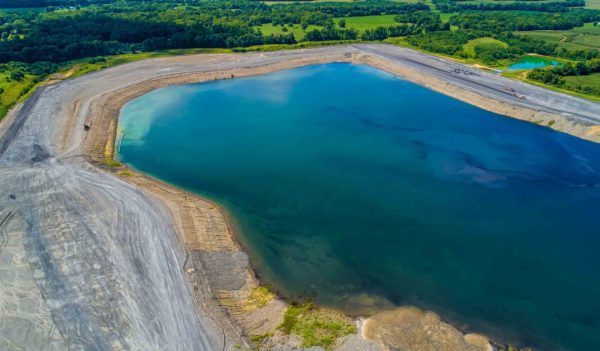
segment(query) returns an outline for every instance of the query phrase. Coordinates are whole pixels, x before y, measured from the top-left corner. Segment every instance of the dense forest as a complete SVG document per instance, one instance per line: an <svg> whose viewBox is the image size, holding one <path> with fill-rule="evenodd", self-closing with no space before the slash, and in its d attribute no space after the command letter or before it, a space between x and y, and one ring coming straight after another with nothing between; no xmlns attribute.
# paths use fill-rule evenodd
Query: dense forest
<svg viewBox="0 0 600 351"><path fill-rule="evenodd" d="M184 6L176 2L129 3L125 2L87 7L73 10L54 10L50 8L44 13L12 12L0 14L0 29L2 37L0 44L0 62L16 61L29 62L42 61L61 62L84 57L142 51L151 51L165 49L200 47L211 48L230 48L266 44L290 44L296 42L292 34L264 35L253 27L267 23L309 26L316 25L325 27L306 36L311 40L354 39L358 36L351 31L331 28L333 17L376 15L387 13L400 14L428 10L426 5L374 0L357 3L312 3L269 5L257 2L224 0L220 1L199 1L193 6Z"/></svg>
<svg viewBox="0 0 600 351"><path fill-rule="evenodd" d="M462 3L455 0L432 0L438 10L442 12L447 13L466 11L506 11L510 10L521 11L561 12L562 12L571 8L585 6L585 0L575 0L540 2L534 2L530 1L526 2L521 1L505 3Z"/></svg>

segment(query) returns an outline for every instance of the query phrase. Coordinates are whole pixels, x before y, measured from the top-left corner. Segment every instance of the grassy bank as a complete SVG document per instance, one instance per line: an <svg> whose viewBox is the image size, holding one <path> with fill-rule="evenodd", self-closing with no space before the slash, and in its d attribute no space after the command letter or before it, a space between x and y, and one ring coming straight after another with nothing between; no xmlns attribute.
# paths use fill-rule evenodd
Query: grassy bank
<svg viewBox="0 0 600 351"><path fill-rule="evenodd" d="M316 346L320 346L327 350L332 350L338 338L357 332L351 319L340 313L316 307L311 303L300 305L290 305L285 312L283 324L279 327L285 334L294 334L300 336L303 341L303 347L309 348Z"/></svg>

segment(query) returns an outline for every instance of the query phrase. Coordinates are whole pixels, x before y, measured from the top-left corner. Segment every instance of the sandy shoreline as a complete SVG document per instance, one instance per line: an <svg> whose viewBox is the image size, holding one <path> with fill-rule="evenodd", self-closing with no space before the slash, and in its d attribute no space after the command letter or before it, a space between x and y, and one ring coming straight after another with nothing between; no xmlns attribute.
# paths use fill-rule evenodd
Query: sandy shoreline
<svg viewBox="0 0 600 351"><path fill-rule="evenodd" d="M198 196L125 167L113 167L109 165L114 155L120 109L128 102L152 90L165 86L258 75L309 65L336 62L367 64L421 85L492 112L543 125L589 140L600 142L600 127L575 121L568 117L501 102L462 88L429 74L418 72L405 65L350 47L346 50L314 51L315 54L299 55L283 60L265 60L264 64L212 70L201 72L153 73L127 84L94 96L88 101L79 100L64 108L69 109L69 119L65 121L59 143L67 158L77 151L89 162L105 172L109 172L158 199L169 211L185 253L182 269L188 282L191 295L201 314L208 315L216 321L227 340L237 340L242 343L248 342L248 336L270 334L282 323L286 303L274 296L256 296L259 282L250 265L248 257L243 251L222 207ZM346 339L339 350L376 350L405 347L415 350L428 350L435 346L438 350L487 350L491 348L480 337L465 335L429 312L420 312L412 308L403 308L371 317L361 325L360 334L376 343L359 344L365 341L358 335L353 339ZM195 55L190 58L194 64L219 65L220 61L258 59L263 56L256 54L224 54L220 55ZM275 332L269 345L280 344L298 346L298 341ZM175 65L187 57L174 57L157 60L161 62ZM83 123L92 126L83 137L81 131ZM401 340L390 336L392 331L396 334L407 336Z"/></svg>

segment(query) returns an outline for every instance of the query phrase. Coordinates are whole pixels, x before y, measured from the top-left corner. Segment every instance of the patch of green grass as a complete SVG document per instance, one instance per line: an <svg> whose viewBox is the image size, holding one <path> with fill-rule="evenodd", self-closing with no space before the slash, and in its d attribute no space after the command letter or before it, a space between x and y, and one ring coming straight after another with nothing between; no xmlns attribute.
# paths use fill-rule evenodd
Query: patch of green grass
<svg viewBox="0 0 600 351"><path fill-rule="evenodd" d="M596 35L600 35L600 25L595 25L592 23L585 23L583 26L574 28L571 31L575 32L591 34Z"/></svg>
<svg viewBox="0 0 600 351"><path fill-rule="evenodd" d="M118 168L123 166L123 164L113 159L106 159L102 162L109 167L114 168Z"/></svg>
<svg viewBox="0 0 600 351"><path fill-rule="evenodd" d="M457 12L452 12L454 13L440 13L440 18L442 22L447 23L450 19L452 17L458 14Z"/></svg>
<svg viewBox="0 0 600 351"><path fill-rule="evenodd" d="M567 83L575 85L580 85L585 86L583 85L596 86L600 86L600 73L594 73L594 74L579 76L566 76L564 77Z"/></svg>
<svg viewBox="0 0 600 351"><path fill-rule="evenodd" d="M387 38L383 40L383 42L395 45L401 46L405 46L410 47L410 44L406 41L404 37L394 37L392 38Z"/></svg>
<svg viewBox="0 0 600 351"><path fill-rule="evenodd" d="M347 317L340 313L315 307L311 302L303 305L289 306L284 315L284 320L279 328L286 334L294 334L300 336L303 341L303 347L321 346L326 350L332 350L334 347L338 338L355 332L356 328L352 321Z"/></svg>
<svg viewBox="0 0 600 351"><path fill-rule="evenodd" d="M263 343L264 341L272 336L273 336L273 332L269 332L264 334L258 335L254 335L250 336L250 340L254 343L259 345Z"/></svg>
<svg viewBox="0 0 600 351"><path fill-rule="evenodd" d="M334 23L338 24L341 19L345 20L346 24L346 28L354 29L360 32L363 32L368 29L373 29L380 26L388 27L399 24L393 20L397 15L392 14L390 15L360 16L352 17L334 18Z"/></svg>
<svg viewBox="0 0 600 351"><path fill-rule="evenodd" d="M122 170L124 171L119 171L117 174L120 176L128 178L126 177L130 177L134 174L131 171L127 170Z"/></svg>
<svg viewBox="0 0 600 351"><path fill-rule="evenodd" d="M269 24L264 24L255 28L259 29L264 35L279 34L285 34L292 33L297 41L303 41L305 36L306 31L310 31L310 30L314 29L318 29L321 27L312 25L307 27L305 31L300 25L297 24L293 26L285 26L287 29L287 31L284 31L284 26L279 25L275 26L271 23L267 23Z"/></svg>
<svg viewBox="0 0 600 351"><path fill-rule="evenodd" d="M489 37L484 37L480 38L474 39L463 45L463 51L470 57L475 57L476 55L475 50L477 46L482 45L496 45L504 48L508 48L508 44L493 38Z"/></svg>
<svg viewBox="0 0 600 351"><path fill-rule="evenodd" d="M9 73L3 72L5 73L0 73L0 88L2 92L0 95L0 120L7 114L8 110L21 100L22 97L26 95L35 84L35 76L26 74L21 80L11 80Z"/></svg>
<svg viewBox="0 0 600 351"><path fill-rule="evenodd" d="M586 0L586 8L595 9L600 9L600 0Z"/></svg>
<svg viewBox="0 0 600 351"><path fill-rule="evenodd" d="M252 308L260 308L264 306L269 302L275 298L275 294L267 286L259 286L254 288L251 293L248 300L248 306Z"/></svg>

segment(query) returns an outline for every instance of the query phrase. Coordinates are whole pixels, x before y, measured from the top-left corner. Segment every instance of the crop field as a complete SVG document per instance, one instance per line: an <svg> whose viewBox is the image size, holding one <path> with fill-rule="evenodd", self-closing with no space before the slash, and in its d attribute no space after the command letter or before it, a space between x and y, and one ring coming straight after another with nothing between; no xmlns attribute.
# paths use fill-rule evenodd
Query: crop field
<svg viewBox="0 0 600 351"><path fill-rule="evenodd" d="M561 30L553 30L525 31L515 32L520 35L540 39L551 43L555 43L567 49L583 49L600 48L600 27L589 24L584 25L584 26L565 31Z"/></svg>
<svg viewBox="0 0 600 351"><path fill-rule="evenodd" d="M596 74L592 74L583 76L568 76L564 77L568 84L574 85L589 86L600 86L600 73L594 73Z"/></svg>
<svg viewBox="0 0 600 351"><path fill-rule="evenodd" d="M600 9L600 0L586 0L586 8L595 9Z"/></svg>
<svg viewBox="0 0 600 351"><path fill-rule="evenodd" d="M346 21L346 28L357 29L360 33L368 29L373 29L380 26L390 26L399 24L393 20L396 15L392 14L392 15L363 16L354 17L338 18L333 19L337 25L342 18Z"/></svg>
<svg viewBox="0 0 600 351"><path fill-rule="evenodd" d="M579 33L582 33L596 35L600 35L600 25L593 25L593 23L587 23L581 27L573 28L571 31Z"/></svg>

